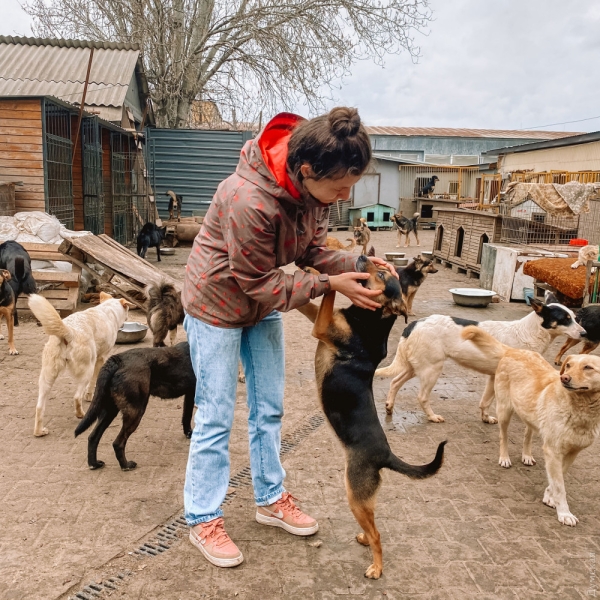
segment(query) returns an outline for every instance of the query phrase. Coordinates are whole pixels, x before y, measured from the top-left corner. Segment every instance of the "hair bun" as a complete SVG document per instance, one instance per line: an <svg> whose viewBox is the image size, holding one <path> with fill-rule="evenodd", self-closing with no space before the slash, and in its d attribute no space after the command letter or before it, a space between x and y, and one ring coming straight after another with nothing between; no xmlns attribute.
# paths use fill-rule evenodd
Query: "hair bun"
<svg viewBox="0 0 600 600"><path fill-rule="evenodd" d="M342 138L356 135L358 132L361 125L361 120L357 110L355 108L345 107L336 107L331 110L328 115L328 119L332 133L338 138Z"/></svg>

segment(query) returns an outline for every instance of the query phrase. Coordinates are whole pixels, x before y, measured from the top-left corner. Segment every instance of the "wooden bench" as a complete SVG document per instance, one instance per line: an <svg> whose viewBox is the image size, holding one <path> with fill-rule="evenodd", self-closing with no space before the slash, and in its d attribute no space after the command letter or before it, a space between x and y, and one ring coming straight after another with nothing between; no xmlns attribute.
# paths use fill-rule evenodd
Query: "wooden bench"
<svg viewBox="0 0 600 600"><path fill-rule="evenodd" d="M39 293L48 299L55 309L64 317L73 312L77 305L79 294L79 286L81 274L81 268L68 257L58 251L59 244L31 243L19 242L27 251L32 260L68 262L72 264L72 272L64 272L44 270L32 270L32 274L37 284ZM16 305L19 310L28 308L26 297L20 296Z"/></svg>

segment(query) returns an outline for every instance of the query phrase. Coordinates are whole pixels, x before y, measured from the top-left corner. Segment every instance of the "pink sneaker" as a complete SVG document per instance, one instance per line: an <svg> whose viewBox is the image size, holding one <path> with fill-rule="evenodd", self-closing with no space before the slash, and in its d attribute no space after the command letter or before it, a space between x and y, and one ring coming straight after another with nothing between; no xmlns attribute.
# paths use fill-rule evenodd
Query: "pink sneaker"
<svg viewBox="0 0 600 600"><path fill-rule="evenodd" d="M268 506L257 506L256 519L257 523L273 526L280 527L292 534L302 536L307 536L315 534L318 530L318 524L316 520L305 514L294 503L295 498L289 492L284 492L281 498L276 502Z"/></svg>
<svg viewBox="0 0 600 600"><path fill-rule="evenodd" d="M209 562L216 566L223 567L233 567L238 565L243 562L243 554L231 539L224 529L224 523L223 518L217 518L205 523L201 523L191 528L189 538L191 543L198 548Z"/></svg>

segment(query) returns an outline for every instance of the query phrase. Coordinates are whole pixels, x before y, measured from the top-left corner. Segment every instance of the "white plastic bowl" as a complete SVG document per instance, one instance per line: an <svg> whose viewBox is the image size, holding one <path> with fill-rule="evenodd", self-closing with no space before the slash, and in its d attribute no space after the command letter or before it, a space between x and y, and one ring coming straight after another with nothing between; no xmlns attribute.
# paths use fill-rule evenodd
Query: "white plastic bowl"
<svg viewBox="0 0 600 600"><path fill-rule="evenodd" d="M473 307L484 307L488 305L496 294L494 291L475 288L454 288L449 290L453 297L454 302L458 305Z"/></svg>

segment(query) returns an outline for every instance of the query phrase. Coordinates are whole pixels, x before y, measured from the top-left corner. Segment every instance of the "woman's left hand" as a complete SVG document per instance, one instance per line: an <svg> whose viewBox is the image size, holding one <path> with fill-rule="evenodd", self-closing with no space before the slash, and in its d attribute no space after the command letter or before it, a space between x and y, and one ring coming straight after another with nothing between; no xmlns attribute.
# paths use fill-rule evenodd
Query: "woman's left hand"
<svg viewBox="0 0 600 600"><path fill-rule="evenodd" d="M394 266L381 258L377 257L369 257L369 260L375 264L379 266L381 266L389 270L393 276L394 275L399 280L399 276Z"/></svg>

